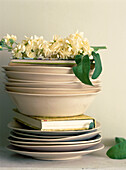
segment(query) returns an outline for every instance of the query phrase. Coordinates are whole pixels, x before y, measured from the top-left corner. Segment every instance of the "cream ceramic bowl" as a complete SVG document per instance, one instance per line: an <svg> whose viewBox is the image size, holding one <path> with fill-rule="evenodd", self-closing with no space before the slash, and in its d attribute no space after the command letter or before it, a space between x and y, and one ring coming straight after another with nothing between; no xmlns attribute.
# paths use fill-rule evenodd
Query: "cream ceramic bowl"
<svg viewBox="0 0 126 170"><path fill-rule="evenodd" d="M100 87L100 81L98 81L94 83L93 82L94 86L86 85L80 82L37 82L37 81L33 83L34 82L27 82L26 80L26 83L24 82L25 83L21 82L5 82L5 85L8 87L22 87L37 88L57 88L72 89L90 89Z"/></svg>
<svg viewBox="0 0 126 170"><path fill-rule="evenodd" d="M7 78L5 79L9 82L13 82L26 83L54 83L52 84L57 83L61 83L59 84L64 83L71 83L74 81L71 82L72 81L68 82L55 82L41 81L37 80L39 81L29 80L15 79ZM73 82L81 82L78 80L76 81Z"/></svg>
<svg viewBox="0 0 126 170"><path fill-rule="evenodd" d="M76 81L62 82L47 82L49 81L45 82L47 81L36 80L38 81L30 80L16 79L8 78L4 78L9 82L13 82L26 83L41 83L39 82L44 83L69 83L80 82L80 81L78 78ZM95 79L91 79L92 83L95 84L93 83L97 84L101 81L99 79L93 80Z"/></svg>
<svg viewBox="0 0 126 170"><path fill-rule="evenodd" d="M72 81L76 81L78 80L76 76L73 74L57 74L41 73L25 72L19 72L9 71L5 71L7 77L12 79L16 79L21 80L19 79L25 80L40 81L55 82L63 82Z"/></svg>
<svg viewBox="0 0 126 170"><path fill-rule="evenodd" d="M72 116L79 115L85 112L92 101L99 91L99 90L92 93L80 94L65 94L61 95L55 94L35 94L25 93L9 92L7 91L9 95L12 99L20 112L30 116L40 116L55 117Z"/></svg>
<svg viewBox="0 0 126 170"><path fill-rule="evenodd" d="M29 93L34 94L32 93L39 94L77 94L81 93L79 94L84 94L92 92L96 92L94 91L98 90L100 91L100 87L94 87L91 89L92 88L88 89L90 88L86 89L88 88L82 89L72 89L56 88L35 88L19 87L6 87L6 90L9 91L14 92L25 93Z"/></svg>
<svg viewBox="0 0 126 170"><path fill-rule="evenodd" d="M70 67L62 67L46 66L5 66L1 67L6 71L10 71L21 72L28 72L43 73L49 73L53 74L51 73L58 74L69 74L73 73L72 68Z"/></svg>

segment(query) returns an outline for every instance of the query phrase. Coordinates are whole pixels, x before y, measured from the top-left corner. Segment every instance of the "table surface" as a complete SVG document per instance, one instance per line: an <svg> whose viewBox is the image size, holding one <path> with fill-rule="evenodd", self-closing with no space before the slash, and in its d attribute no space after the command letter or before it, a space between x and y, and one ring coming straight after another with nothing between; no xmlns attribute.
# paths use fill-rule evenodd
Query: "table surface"
<svg viewBox="0 0 126 170"><path fill-rule="evenodd" d="M101 150L88 155L86 155L79 159L70 160L66 161L45 161L33 159L33 158L17 154L9 151L4 147L0 147L0 170L3 169L7 170L8 169L14 169L12 170L18 169L16 170L27 169L32 170L32 169L36 170L43 169L56 169L58 170L63 168L72 170L75 169L79 170L80 169L113 169L111 170L120 169L124 169L126 170L126 159L122 160L115 160L111 159L106 156L106 152L108 149L108 147L105 147L105 148Z"/></svg>

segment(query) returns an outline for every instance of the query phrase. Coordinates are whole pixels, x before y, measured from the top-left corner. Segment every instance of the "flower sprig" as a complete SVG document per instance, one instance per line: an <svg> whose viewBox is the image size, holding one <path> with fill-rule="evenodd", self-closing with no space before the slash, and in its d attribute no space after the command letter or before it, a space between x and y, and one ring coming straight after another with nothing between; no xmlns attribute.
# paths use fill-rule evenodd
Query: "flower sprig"
<svg viewBox="0 0 126 170"><path fill-rule="evenodd" d="M1 41L0 40L1 49L2 51L4 47L5 48L12 51L13 57L13 58L22 59L29 58L34 59L43 58L41 59L47 58L66 59L74 59L75 57L75 55L81 54L90 56L92 51L93 51L93 48L90 47L88 39L83 37L83 33L81 32L77 32L73 34L70 34L68 37L62 38L60 36L56 35L53 36L53 40L49 41L44 40L44 39L41 35L41 37L36 36L26 37L25 35L25 39L21 41L23 42L17 43L16 42L16 36L7 34L7 36L3 37Z"/></svg>
<svg viewBox="0 0 126 170"><path fill-rule="evenodd" d="M102 71L102 66L100 56L97 52L100 49L106 49L106 47L104 46L99 46L101 47L95 46L90 46L88 39L83 37L83 33L81 32L77 32L73 34L70 34L68 37L62 38L58 35L54 35L52 40L50 41L45 40L42 36L38 37L37 35L29 37L25 36L25 39L23 40L19 43L16 42L17 38L15 35L10 35L8 34L1 39L0 44L0 49L1 51L5 49L11 52L12 52L13 57L11 58L16 59L53 59L51 58L66 60L75 60L76 64L73 68L73 71L77 78L82 82L89 85L92 85L91 78L94 79L98 78ZM92 77L89 76L90 71L92 68L92 64L94 67L94 71Z"/></svg>
<svg viewBox="0 0 126 170"><path fill-rule="evenodd" d="M3 50L7 50L11 52L12 52L13 48L14 48L13 45L18 43L16 43L17 37L15 35L11 35L7 34L7 36L5 36L1 39L0 44L0 50L2 51Z"/></svg>

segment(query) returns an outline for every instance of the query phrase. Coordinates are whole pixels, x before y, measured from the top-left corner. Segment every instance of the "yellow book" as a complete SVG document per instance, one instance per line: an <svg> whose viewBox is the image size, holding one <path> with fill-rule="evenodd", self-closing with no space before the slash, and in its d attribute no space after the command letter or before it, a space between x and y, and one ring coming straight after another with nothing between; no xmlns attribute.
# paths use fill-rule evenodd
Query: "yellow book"
<svg viewBox="0 0 126 170"><path fill-rule="evenodd" d="M40 129L42 131L57 131L80 130L84 130L94 128L96 123L95 124L95 119L89 116L83 114L81 115L69 117L33 117L20 113L17 109L13 109L15 113L14 119L15 119L21 123L22 123L32 128L36 129Z"/></svg>

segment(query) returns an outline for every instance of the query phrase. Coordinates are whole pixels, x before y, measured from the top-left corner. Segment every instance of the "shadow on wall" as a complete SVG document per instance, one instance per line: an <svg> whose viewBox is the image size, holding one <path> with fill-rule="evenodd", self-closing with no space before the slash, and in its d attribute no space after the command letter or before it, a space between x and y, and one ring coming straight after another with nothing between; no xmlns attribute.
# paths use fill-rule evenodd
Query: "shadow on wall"
<svg viewBox="0 0 126 170"><path fill-rule="evenodd" d="M105 146L113 146L115 144L115 140L110 138L104 138L103 141L102 141Z"/></svg>
<svg viewBox="0 0 126 170"><path fill-rule="evenodd" d="M2 52L1 54L0 52L0 145L5 146L6 146L8 142L7 143L7 138L9 134L9 130L7 126L7 125L10 121L11 120L13 115L12 113L12 109L15 107L12 102L8 95L5 91L4 84L3 82L5 82L5 76L3 72L2 71L2 65L7 65L9 63L9 59L10 55L6 52Z"/></svg>

